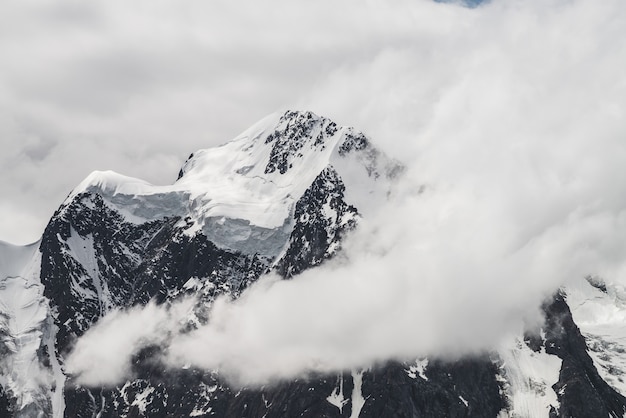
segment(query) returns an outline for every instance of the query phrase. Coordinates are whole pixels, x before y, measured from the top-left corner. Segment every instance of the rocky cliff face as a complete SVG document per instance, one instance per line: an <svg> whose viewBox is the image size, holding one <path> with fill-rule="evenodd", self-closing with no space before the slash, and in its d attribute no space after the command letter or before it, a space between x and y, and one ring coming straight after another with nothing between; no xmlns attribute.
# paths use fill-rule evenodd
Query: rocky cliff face
<svg viewBox="0 0 626 418"><path fill-rule="evenodd" d="M82 388L64 373L63 362L74 341L111 309L155 302L167 305L190 293L201 300L189 325L206 321L205 309L219 294L237 298L246 287L271 270L287 279L298 280L298 274L340 253L342 238L385 199L403 168L377 150L364 135L309 112L291 112L270 116L222 147L192 153L172 186L156 186L108 172L92 174L71 193L48 224L40 243L27 250L2 247L0 254L21 253L10 262L1 258L0 327L2 362L0 382L0 415L90 417L94 416L341 417L372 417L623 416L626 400L610 383L574 320L564 292L545 303L546 325L539 335L523 336L509 349L449 363L433 358L404 363L394 362L364 370L354 370L335 375L319 375L260 389L233 390L214 372L191 369L170 370L153 360L162 347L151 346L134 353L134 379L113 388ZM22 302L10 304L17 294Z"/></svg>

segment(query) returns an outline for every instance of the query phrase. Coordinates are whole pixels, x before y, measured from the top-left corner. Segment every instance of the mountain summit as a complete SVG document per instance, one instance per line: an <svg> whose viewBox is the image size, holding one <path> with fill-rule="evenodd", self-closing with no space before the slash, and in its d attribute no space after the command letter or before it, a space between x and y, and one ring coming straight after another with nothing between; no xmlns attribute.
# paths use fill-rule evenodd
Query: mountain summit
<svg viewBox="0 0 626 418"><path fill-rule="evenodd" d="M134 352L127 382L110 381L102 370L92 376L93 387L82 387L66 371L66 359L76 340L112 310L151 303L171 304L190 294L197 297L199 308L189 322L190 328L207 320L201 306L210 306L219 295L236 298L261 276L271 271L288 280L338 254L345 233L381 208L405 168L378 150L364 134L309 112L290 111L269 116L223 146L194 152L184 164L174 185L159 186L111 172L94 172L70 193L47 225L40 242L26 248L0 244L0 388L0 416L108 417L131 416L159 417L211 416L222 417L409 417L623 416L626 400L618 391L624 389L621 366L611 366L607 358L621 359L619 343L604 337L583 335L573 319L593 316L577 307L589 300L619 309L617 290L604 287L600 278L581 282L579 288L560 291L543 306L547 321L539 334L521 335L511 347L452 362L434 358L389 363L332 375L317 375L256 389L229 387L217 371L165 368L154 359L163 348L152 344ZM572 315L567 296L580 302Z"/></svg>
<svg viewBox="0 0 626 418"><path fill-rule="evenodd" d="M141 223L164 217L181 217L179 226L189 236L201 232L222 248L273 257L277 256L293 227L291 216L298 201L319 176L325 176L349 194L347 200L365 213L384 197L401 167L374 148L363 134L351 128L339 127L332 121L309 112L289 111L283 114L270 115L231 141L215 148L202 150L192 153L181 169L176 183L169 186L156 186L111 172L94 172L75 189L63 204L69 207L76 197L85 193L94 193L102 197L108 206L124 216L128 222Z"/></svg>

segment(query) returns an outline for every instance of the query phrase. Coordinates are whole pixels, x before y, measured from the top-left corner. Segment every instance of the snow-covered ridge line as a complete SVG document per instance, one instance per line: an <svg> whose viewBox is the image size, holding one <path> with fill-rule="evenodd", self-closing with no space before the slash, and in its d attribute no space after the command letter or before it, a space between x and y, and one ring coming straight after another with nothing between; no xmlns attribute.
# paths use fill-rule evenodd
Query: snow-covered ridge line
<svg viewBox="0 0 626 418"><path fill-rule="evenodd" d="M241 249L245 246L254 249L256 245L240 244L252 237L268 237L274 229L282 231L277 241L284 241L290 232L290 219L297 201L320 173L330 165L337 171L344 182L349 183L347 199L366 211L377 202L383 201L394 176L398 173L400 165L372 147L365 135L350 128L338 126L330 120L310 112L288 111L282 114L270 115L232 140L220 146L195 152L181 168L178 180L172 185L159 186L110 171L96 171L91 174L73 190L64 203L65 207L84 192L93 192L102 196L107 203L133 223L140 223L169 216L178 216L190 235L202 231L220 244L228 235L241 243L225 242L224 247ZM279 251L278 243L271 252Z"/></svg>

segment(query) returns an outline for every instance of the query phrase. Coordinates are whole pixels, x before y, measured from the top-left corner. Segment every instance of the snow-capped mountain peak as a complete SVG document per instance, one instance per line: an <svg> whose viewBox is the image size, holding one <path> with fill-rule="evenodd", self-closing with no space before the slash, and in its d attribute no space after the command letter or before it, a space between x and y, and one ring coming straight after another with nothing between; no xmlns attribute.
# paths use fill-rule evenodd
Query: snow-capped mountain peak
<svg viewBox="0 0 626 418"><path fill-rule="evenodd" d="M192 154L181 168L178 180L173 185L157 186L109 171L92 173L65 199L67 205L80 193L94 191L104 198L105 202L133 223L142 223L157 217L177 216L183 218L189 235L201 231L223 247L275 256L286 240L292 228L290 217L298 200L312 183L326 168L331 167L338 172L344 183L350 183L348 202L356 204L365 212L385 200L393 179L402 168L399 163L386 157L372 146L366 136L352 128L338 127L333 121L310 112L288 111L266 117L234 139L218 147L200 150ZM260 249L256 238L266 240L269 235L275 235L276 245L268 247L266 242Z"/></svg>

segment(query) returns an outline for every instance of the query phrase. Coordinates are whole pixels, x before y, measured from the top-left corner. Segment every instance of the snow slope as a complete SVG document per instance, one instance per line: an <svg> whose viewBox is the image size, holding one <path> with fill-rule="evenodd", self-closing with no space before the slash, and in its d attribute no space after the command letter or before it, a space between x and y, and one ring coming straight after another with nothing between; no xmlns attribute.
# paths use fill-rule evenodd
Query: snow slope
<svg viewBox="0 0 626 418"><path fill-rule="evenodd" d="M43 294L43 287L40 280L41 255L37 249L39 242L25 246L15 246L2 242L0 248L0 334L4 347L8 351L0 363L3 372L1 378L3 387L16 398L18 411L27 408L24 414L47 409L48 397L51 384L50 373L40 365L38 354L44 335L44 322L48 315L48 303Z"/></svg>
<svg viewBox="0 0 626 418"><path fill-rule="evenodd" d="M499 351L500 356L503 362L504 376L506 391L511 403L509 417L548 417L551 408L558 409L559 403L552 386L558 382L562 362L559 357L546 353L542 346L540 353L533 351L518 337L510 346Z"/></svg>
<svg viewBox="0 0 626 418"><path fill-rule="evenodd" d="M13 277L21 275L24 270L38 248L39 242L37 242L24 246L18 246L0 240L0 280L4 280L8 277Z"/></svg>

